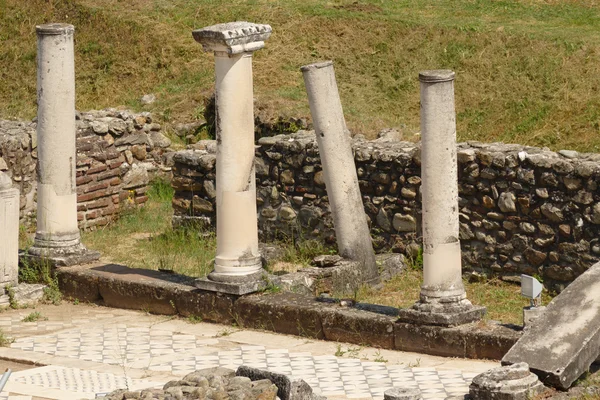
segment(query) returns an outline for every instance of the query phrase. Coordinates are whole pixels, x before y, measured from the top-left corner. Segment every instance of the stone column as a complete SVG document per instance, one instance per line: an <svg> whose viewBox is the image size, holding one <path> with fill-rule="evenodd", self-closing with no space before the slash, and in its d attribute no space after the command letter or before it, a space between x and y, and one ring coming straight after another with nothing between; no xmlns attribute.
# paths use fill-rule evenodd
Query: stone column
<svg viewBox="0 0 600 400"><path fill-rule="evenodd" d="M244 22L234 22L216 25L193 31L193 38L203 45L204 51L213 51L215 56L216 82L216 128L217 150L216 173L217 237L217 250L215 259L214 270L208 277L212 281L227 283L256 282L262 277L262 262L258 247L258 234L254 158L255 154L254 141L253 89L252 68L252 53L264 47L264 41L268 39L271 33L271 26ZM206 285L201 288L209 289ZM249 287L249 291L256 290Z"/></svg>
<svg viewBox="0 0 600 400"><path fill-rule="evenodd" d="M12 179L4 173L0 172L0 288L9 285L14 286L18 284L18 256L19 246L18 242L19 230L19 221L20 201L19 190L12 188Z"/></svg>
<svg viewBox="0 0 600 400"><path fill-rule="evenodd" d="M70 265L88 262L99 258L99 253L87 250L81 243L77 220L76 163L75 83L73 34L75 29L72 25L55 23L37 26L38 45L37 96L38 104L37 127L38 149L37 224L34 244L29 251L29 255L47 258L55 265Z"/></svg>
<svg viewBox="0 0 600 400"><path fill-rule="evenodd" d="M443 325L458 325L480 319L485 314L485 308L472 306L467 299L462 279L461 252L459 238L458 187L454 93L454 72L447 70L422 71L419 75L421 96L421 129L422 147L421 151L423 258L423 284L421 288L420 301L414 305L412 310L402 310L401 319L410 319L422 322Z"/></svg>
<svg viewBox="0 0 600 400"><path fill-rule="evenodd" d="M334 72L333 62L329 61L303 66L301 70L303 74L322 164L328 198L333 219L339 254L345 258L358 261L362 264L361 277L355 284L366 283L374 284L380 281L369 229L360 191L349 134L347 130Z"/></svg>

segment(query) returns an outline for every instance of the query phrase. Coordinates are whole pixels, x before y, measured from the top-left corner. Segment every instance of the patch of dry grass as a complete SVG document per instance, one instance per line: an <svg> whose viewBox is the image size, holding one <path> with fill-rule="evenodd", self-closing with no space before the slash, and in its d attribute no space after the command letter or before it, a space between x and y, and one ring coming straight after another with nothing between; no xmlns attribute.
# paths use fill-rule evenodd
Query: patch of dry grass
<svg viewBox="0 0 600 400"><path fill-rule="evenodd" d="M487 307L486 319L499 321L510 324L522 325L522 308L529 305L529 300L520 295L520 286L494 278L483 282L472 282L464 281L467 297L473 304L482 305ZM388 281L381 290L375 290L364 287L357 293L357 301L403 308L409 307L418 300L422 281L422 269L408 268L405 272ZM547 304L551 299L548 293L544 292L542 300L543 304Z"/></svg>
<svg viewBox="0 0 600 400"><path fill-rule="evenodd" d="M167 183L156 182L149 192L149 200L143 208L128 211L112 224L94 231L82 233L82 240L89 248L100 251L102 255L102 260L124 264L130 267L135 268L170 270L182 274L195 277L203 277L212 270L212 260L215 256L216 242L214 236L210 235L206 236L192 229L185 229L173 230L171 226L172 207L171 200L173 191Z"/></svg>
<svg viewBox="0 0 600 400"><path fill-rule="evenodd" d="M600 63L600 14L595 0L543 1L444 0L429 4L412 0L360 0L306 1L234 0L227 2L212 0L133 0L125 2L113 0L0 0L0 41L4 50L0 55L0 77L4 83L0 96L0 116L30 118L35 114L35 24L52 21L72 22L76 27L78 109L87 109L123 105L141 110L138 99L145 93L156 92L159 101L146 108L162 116L164 122L196 119L203 113L203 97L211 92L214 83L213 58L191 39L191 29L232 20L248 20L272 24L274 31L265 48L255 54L254 74L257 105L273 115L310 116L299 66L317 61L333 59L348 124L353 131L373 136L381 128L404 125L408 137L419 130L419 99L417 74L422 69L449 68L457 72L456 88L458 133L461 140L503 141L586 151L600 150Z"/></svg>

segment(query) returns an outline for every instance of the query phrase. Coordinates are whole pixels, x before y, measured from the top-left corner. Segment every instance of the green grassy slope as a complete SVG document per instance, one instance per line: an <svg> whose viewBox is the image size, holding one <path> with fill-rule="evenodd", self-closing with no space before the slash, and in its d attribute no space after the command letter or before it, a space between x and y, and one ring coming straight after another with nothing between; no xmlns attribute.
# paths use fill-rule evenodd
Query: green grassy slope
<svg viewBox="0 0 600 400"><path fill-rule="evenodd" d="M596 0L536 0L504 1L482 0L441 0L434 2L399 0L324 1L318 0L228 0L0 0L0 116L28 118L35 114L35 25L44 22L68 22L76 25L77 79L78 109L87 109L121 105L141 109L138 99L145 93L157 93L159 100L147 109L162 115L166 122L191 120L201 115L204 96L211 92L213 83L213 61L191 37L191 29L233 20L248 20L272 25L274 33L265 48L255 54L255 96L264 113L272 115L309 116L309 111L299 66L327 59L335 60L336 72L348 124L352 130L372 136L381 128L405 125L407 136L419 131L418 70L448 68L455 70L458 132L460 140L502 141L587 151L600 151L600 11Z"/></svg>

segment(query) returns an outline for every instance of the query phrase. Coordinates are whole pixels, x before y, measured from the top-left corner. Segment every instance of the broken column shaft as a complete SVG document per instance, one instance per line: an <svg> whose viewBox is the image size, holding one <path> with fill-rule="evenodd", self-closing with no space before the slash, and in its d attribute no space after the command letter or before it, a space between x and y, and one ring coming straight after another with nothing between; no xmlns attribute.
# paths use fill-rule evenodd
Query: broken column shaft
<svg viewBox="0 0 600 400"><path fill-rule="evenodd" d="M421 288L420 299L411 310L402 310L401 319L441 325L457 325L474 321L481 318L485 312L484 307L473 307L467 299L462 280L461 253L459 238L458 185L456 143L456 131L454 97L454 72L447 70L422 71L419 75L421 96L421 127L422 147L421 151L423 258L423 283Z"/></svg>
<svg viewBox="0 0 600 400"><path fill-rule="evenodd" d="M252 52L263 47L271 32L271 26L240 22L235 22L207 27L193 32L194 39L203 45L204 50L214 52L216 75L216 131L217 149L216 172L217 234L217 250L215 259L214 270L208 277L213 281L226 282L243 282L257 280L262 276L262 265L258 245L258 234L254 159L255 155L254 142L253 90L252 69Z"/></svg>
<svg viewBox="0 0 600 400"><path fill-rule="evenodd" d="M34 244L29 251L30 255L43 257L58 265L68 265L86 262L99 258L99 253L87 251L81 243L77 220L76 159L75 80L73 35L74 26L66 24L47 24L36 27L38 39L37 100L38 104L37 127L38 149L37 225Z"/></svg>
<svg viewBox="0 0 600 400"><path fill-rule="evenodd" d="M15 286L18 282L18 257L19 245L18 241L19 233L19 200L20 202L19 190L12 188L12 179L4 173L0 172L0 288L8 285Z"/></svg>
<svg viewBox="0 0 600 400"><path fill-rule="evenodd" d="M378 283L380 279L363 204L349 135L346 127L332 61L302 66L311 113L316 134L329 202L334 224L339 254L345 258L361 262L361 279L352 285L363 283Z"/></svg>

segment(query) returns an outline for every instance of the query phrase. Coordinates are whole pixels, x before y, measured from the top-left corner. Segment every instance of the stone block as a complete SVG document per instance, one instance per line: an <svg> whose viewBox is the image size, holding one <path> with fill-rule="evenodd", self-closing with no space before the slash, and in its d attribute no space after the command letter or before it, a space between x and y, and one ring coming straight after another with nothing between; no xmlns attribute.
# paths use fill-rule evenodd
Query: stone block
<svg viewBox="0 0 600 400"><path fill-rule="evenodd" d="M0 286L12 285L16 285L18 281L18 250L20 196L18 189L12 189L12 179L0 171Z"/></svg>
<svg viewBox="0 0 600 400"><path fill-rule="evenodd" d="M371 312L345 308L331 309L323 313L322 322L325 338L332 341L355 343L368 343L372 346L387 349L394 349L394 322L396 318L377 314Z"/></svg>
<svg viewBox="0 0 600 400"><path fill-rule="evenodd" d="M523 327L526 328L545 311L546 307L545 306L542 306L538 307L524 307L523 310Z"/></svg>
<svg viewBox="0 0 600 400"><path fill-rule="evenodd" d="M288 377L286 375L241 365L236 371L236 375L250 378L253 381L267 379L274 383L278 389L278 397L282 400L317 400L322 397L314 394L311 387L303 379Z"/></svg>
<svg viewBox="0 0 600 400"><path fill-rule="evenodd" d="M505 326L488 322L488 323L469 324L450 328L435 326L420 326L408 323L397 322L394 326L395 348L397 350L451 357L466 357L478 359L500 359L520 337L520 332Z"/></svg>
<svg viewBox="0 0 600 400"><path fill-rule="evenodd" d="M422 400L421 391L417 388L403 388L395 387L384 392L384 400Z"/></svg>
<svg viewBox="0 0 600 400"><path fill-rule="evenodd" d="M202 290L215 292L236 295L243 295L257 292L264 289L266 285L265 281L261 279L257 280L251 280L244 282L222 282L213 280L206 278L199 278L194 283L196 287Z"/></svg>
<svg viewBox="0 0 600 400"><path fill-rule="evenodd" d="M454 307L457 309L444 312L443 310L431 312L413 308L399 310L399 321L410 322L420 325L436 325L450 327L466 324L481 320L486 312L486 308L482 306L469 306L467 307Z"/></svg>
<svg viewBox="0 0 600 400"><path fill-rule="evenodd" d="M526 363L518 363L513 365L500 367L490 370L475 377L471 383L469 393L472 399L483 400L528 400L533 398L545 389L543 385L535 374L531 373Z"/></svg>
<svg viewBox="0 0 600 400"><path fill-rule="evenodd" d="M332 307L315 301L314 297L290 293L281 293L267 296L246 296L237 300L235 304L235 314L241 326L274 331L274 332L320 339L325 339L322 323L323 311Z"/></svg>
<svg viewBox="0 0 600 400"><path fill-rule="evenodd" d="M600 288L600 262L590 268L573 282L547 305L545 312L532 322L521 338L509 351L502 360L502 364L513 364L521 362L526 362L533 372L537 374L544 383L564 390L569 388L575 380L585 372L600 353Z"/></svg>
<svg viewBox="0 0 600 400"><path fill-rule="evenodd" d="M93 303L98 301L101 299L99 291L99 278L98 276L88 272L89 271L87 267L64 267L56 270L56 276L61 293L67 298L76 299L82 302L89 302Z"/></svg>

